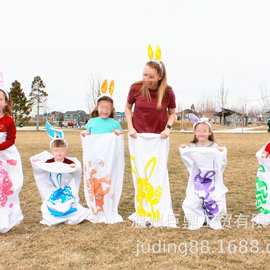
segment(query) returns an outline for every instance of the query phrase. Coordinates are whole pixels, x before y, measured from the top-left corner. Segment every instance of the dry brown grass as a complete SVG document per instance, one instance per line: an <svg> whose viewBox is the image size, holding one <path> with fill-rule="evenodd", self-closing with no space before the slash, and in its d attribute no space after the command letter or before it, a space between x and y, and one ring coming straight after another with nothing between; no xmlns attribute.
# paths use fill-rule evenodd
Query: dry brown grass
<svg viewBox="0 0 270 270"><path fill-rule="evenodd" d="M21 203L25 218L23 223L6 234L0 236L0 269L103 269L238 269L269 269L270 259L265 251L256 252L251 250L242 252L238 251L231 254L227 251L222 255L218 240L224 241L224 246L228 247L228 241L235 240L239 249L241 240L257 240L262 250L270 241L270 228L252 228L250 222L247 228L237 226L236 222L238 214L252 215L255 211L255 177L257 166L255 153L268 138L268 134L249 134L243 135L231 134L216 134L217 141L228 146L229 162L225 175L225 182L230 191L227 196L228 213L232 215L233 222L229 225L233 228L226 228L221 231L215 231L205 228L198 231L189 231L183 228L183 213L181 206L185 193L187 174L179 158L178 149L179 144L188 142L191 138L192 134L172 134L169 164L169 169L173 206L175 213L180 215L180 229L135 229L127 219L128 215L134 211L133 200L134 194L130 172L130 165L127 157L124 187L120 207L120 212L126 220L124 223L115 225L93 224L86 222L76 226L60 225L50 228L39 224L40 218L40 199L33 178L29 161L29 157L47 148L48 140L44 133L18 132L17 145L22 156L24 168L25 180L21 196ZM203 240L209 241L210 253L194 252L185 256L174 252L149 253L136 255L137 244L152 244L160 242L165 244L173 243L177 245L186 243L189 247L192 240L197 240L202 246ZM65 132L70 145L70 154L81 158L81 149L79 136L77 132Z"/></svg>

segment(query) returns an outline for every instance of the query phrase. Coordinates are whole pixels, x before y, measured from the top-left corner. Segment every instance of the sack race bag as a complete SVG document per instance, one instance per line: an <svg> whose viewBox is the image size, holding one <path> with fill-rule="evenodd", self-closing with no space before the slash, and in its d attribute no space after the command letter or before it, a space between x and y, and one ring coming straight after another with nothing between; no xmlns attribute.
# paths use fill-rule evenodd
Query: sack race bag
<svg viewBox="0 0 270 270"><path fill-rule="evenodd" d="M79 202L79 192L81 177L81 163L75 158L68 158L75 163L71 165L60 162L47 163L46 161L53 157L49 152L45 151L30 158L33 169L34 176L42 201L41 209L42 215L41 223L50 226L62 223L73 225L73 224L77 224L88 218L90 213L89 209L82 207Z"/></svg>
<svg viewBox="0 0 270 270"><path fill-rule="evenodd" d="M222 229L221 220L222 216L227 213L226 206L226 200L225 195L228 190L223 183L223 174L227 160L227 151L225 147L222 152L215 147L179 147L180 155L188 171L189 175L185 198L182 207L188 224L188 228L192 230L199 229L205 222L213 229Z"/></svg>
<svg viewBox="0 0 270 270"><path fill-rule="evenodd" d="M21 190L23 183L23 176L22 165L20 155L15 145L12 146L4 150L0 150L0 233L5 233L7 232L16 225L18 225L23 219L23 215L20 206L19 194ZM6 133L0 131L0 142L6 141L5 140Z"/></svg>
<svg viewBox="0 0 270 270"><path fill-rule="evenodd" d="M162 139L159 134L145 133L139 133L136 138L129 137L129 146L132 175L135 192L135 212L128 218L131 220L137 225L143 227L147 226L160 227L176 227L176 219L173 212L171 200L169 181L167 165L169 149L169 139Z"/></svg>
<svg viewBox="0 0 270 270"><path fill-rule="evenodd" d="M270 178L270 161L269 157L266 157L265 149L265 145L256 153L256 157L258 161L259 165L257 172L256 181L256 209L259 213L251 220L254 222L258 224L265 225L269 225L270 223L270 186L269 182Z"/></svg>
<svg viewBox="0 0 270 270"><path fill-rule="evenodd" d="M105 223L110 224L124 221L118 211L118 207L121 196L122 190L125 163L124 156L124 139L122 134L118 136L113 133L106 133L102 134L96 134L88 135L82 138L84 173L84 190L86 201L91 213L89 220L95 223Z"/></svg>

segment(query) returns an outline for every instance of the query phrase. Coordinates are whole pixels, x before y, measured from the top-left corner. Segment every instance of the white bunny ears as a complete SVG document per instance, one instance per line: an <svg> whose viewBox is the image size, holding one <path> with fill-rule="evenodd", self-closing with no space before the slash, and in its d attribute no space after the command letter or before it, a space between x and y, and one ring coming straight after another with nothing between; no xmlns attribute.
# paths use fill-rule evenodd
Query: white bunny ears
<svg viewBox="0 0 270 270"><path fill-rule="evenodd" d="M188 119L193 123L193 130L195 130L196 126L201 123L203 123L209 126L210 130L212 130L212 125L210 123L208 118L204 117L200 118L194 114L193 113L189 113L188 115Z"/></svg>
<svg viewBox="0 0 270 270"><path fill-rule="evenodd" d="M9 100L9 94L4 88L4 79L3 72L0 72L0 88L6 95Z"/></svg>

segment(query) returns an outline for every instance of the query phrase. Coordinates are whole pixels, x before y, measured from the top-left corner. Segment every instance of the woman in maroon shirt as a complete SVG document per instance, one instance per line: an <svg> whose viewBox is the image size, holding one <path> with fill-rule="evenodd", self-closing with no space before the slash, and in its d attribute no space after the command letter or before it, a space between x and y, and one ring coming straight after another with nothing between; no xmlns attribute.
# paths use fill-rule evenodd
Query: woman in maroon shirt
<svg viewBox="0 0 270 270"><path fill-rule="evenodd" d="M137 171L140 165L144 167L144 171L148 184L141 183L138 177L133 174L133 180L135 191L135 205L136 211L128 219L139 225L148 227L153 226L158 227L162 226L169 227L175 227L176 223L171 204L171 199L169 187L169 181L167 167L167 157L160 158L155 156L159 152L151 153L153 150L153 145L147 149L142 149L139 141L138 145L134 142L140 139L132 139L137 137L137 132L139 138L139 133L156 133L152 141L156 143L159 136L162 138L159 142L158 146L169 146L164 140L169 136L173 122L175 121L175 95L171 88L167 84L166 72L164 64L159 61L150 61L145 64L143 75L143 80L132 85L129 92L125 112L128 125L129 136L134 138L129 138L134 147L130 147L132 170ZM146 151L145 155L146 160L142 161L138 161L138 156L134 155L134 150L137 146L140 151ZM143 198L153 198L154 194L157 190L159 186L160 190L160 197L156 197L155 207L148 201ZM151 175L155 169L155 162L158 162L158 168L161 170L155 170L155 180L151 179ZM147 171L152 165L152 171L149 175ZM160 165L160 161L165 163ZM131 110L134 105L134 111ZM163 151L166 148L162 147ZM157 217L154 216L158 213Z"/></svg>
<svg viewBox="0 0 270 270"><path fill-rule="evenodd" d="M150 61L145 64L143 75L143 80L132 85L129 92L125 112L128 126L129 136L136 138L136 133L156 133L160 134L162 138L167 138L169 135L173 124L175 120L175 109L176 107L174 91L167 84L166 70L164 64L160 61ZM134 104L134 112L131 111Z"/></svg>

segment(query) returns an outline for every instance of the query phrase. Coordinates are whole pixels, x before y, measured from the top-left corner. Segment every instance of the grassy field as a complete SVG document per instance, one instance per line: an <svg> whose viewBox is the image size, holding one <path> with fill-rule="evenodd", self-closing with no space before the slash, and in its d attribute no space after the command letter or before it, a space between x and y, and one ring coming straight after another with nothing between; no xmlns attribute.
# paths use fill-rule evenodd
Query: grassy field
<svg viewBox="0 0 270 270"><path fill-rule="evenodd" d="M134 211L134 193L128 159L128 153L126 147L126 164L124 185L120 207L120 212L126 220L122 223L113 225L95 224L88 222L73 226L63 225L47 227L39 223L41 217L40 208L40 198L35 185L29 160L30 156L48 148L48 138L43 132L17 132L17 145L23 160L25 180L23 189L21 193L21 203L25 218L24 222L6 234L0 236L0 270L15 269L158 269L269 269L270 261L268 243L270 247L270 228L254 227L250 221L251 215L256 213L255 208L255 178L257 167L255 153L269 138L268 134L220 134L216 135L217 142L228 146L228 158L229 162L225 172L225 183L229 190L227 197L228 217L224 220L225 230L215 231L206 228L196 231L190 231L185 228L183 212L181 206L185 193L187 174L178 154L178 145L190 141L192 134L172 134L169 162L169 170L171 190L174 211L179 217L179 229L139 229L133 226L126 218ZM70 146L70 155L81 159L81 148L79 134L75 132L66 132L66 137ZM82 202L85 203L82 191L81 193ZM157 247L163 246L161 251ZM170 250L164 250L171 246Z"/></svg>

